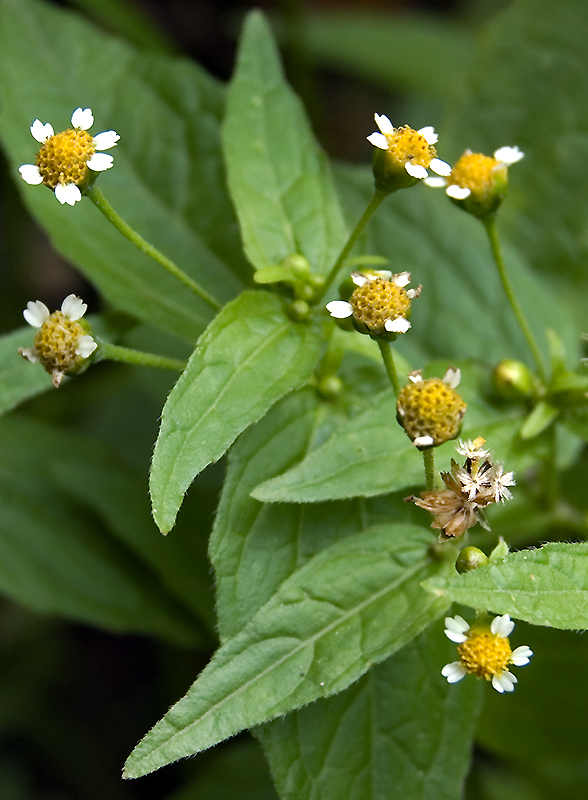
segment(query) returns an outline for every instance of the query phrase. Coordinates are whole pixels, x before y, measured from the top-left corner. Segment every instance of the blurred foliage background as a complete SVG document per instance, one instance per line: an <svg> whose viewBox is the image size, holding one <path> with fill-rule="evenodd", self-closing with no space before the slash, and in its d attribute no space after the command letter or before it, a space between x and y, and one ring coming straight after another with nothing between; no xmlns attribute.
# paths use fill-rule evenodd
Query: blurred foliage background
<svg viewBox="0 0 588 800"><path fill-rule="evenodd" d="M119 770L130 749L167 706L183 692L207 661L216 639L212 580L206 557L206 544L223 476L222 462L198 478L186 501L202 522L196 538L179 524L173 536L185 540L197 565L201 635L195 638L110 635L95 627L63 621L58 615L39 615L5 599L0 606L0 797L10 800L178 800L228 798L267 800L276 797L260 747L245 735L195 759L175 765L139 781L122 783ZM332 158L366 164L371 154L363 136L371 131L373 111L385 113L394 121L425 119L439 129L474 57L487 22L510 4L504 0L390 1L315 0L250 3L208 0L72 0L57 4L72 9L139 48L191 57L221 81L230 78L241 19L253 4L267 11L281 40L288 77L305 102L320 140ZM142 504L147 519L146 474L162 404L175 378L104 363L68 387L68 403L56 392L28 402L1 432L0 469L8 484L33 496L41 475L58 472L60 452L77 452L76 434L100 433L106 465L111 451L128 471L133 503ZM488 697L467 792L471 800L537 800L579 791L588 775L582 728L562 724L560 753L553 758L541 750L541 732L548 715L514 695L506 720L502 698ZM39 298L56 308L70 291L81 295L98 312L99 300L80 274L52 250L46 235L24 211L13 179L0 155L0 291L2 298L2 333L20 326L26 301ZM533 629L534 641L542 640L541 655L524 679L540 684L572 662L576 675L584 674L588 661L585 639L554 631ZM571 273L585 268L584 242L560 232L539 234L531 227L516 234L538 269L547 269L555 252ZM75 492L72 481L62 476L54 481L60 492L53 526L66 514L101 530L109 543L112 521L98 511L99 502ZM73 440L44 440L44 429L25 428L28 440L19 439L19 417L66 424ZM484 120L467 121L457 137L453 118L454 141L467 141L469 130L476 131L476 146L483 147ZM20 447L35 453L35 475L17 460ZM550 695L551 717L557 721L567 696ZM581 211L570 207L570 193L559 198L573 216ZM546 127L553 123L553 110L545 105ZM488 66L498 74L507 69L507 62ZM546 175L536 174L536 187L542 188ZM532 765L542 759L539 780ZM514 756L513 743L527 742ZM453 159L458 151L441 154Z"/></svg>

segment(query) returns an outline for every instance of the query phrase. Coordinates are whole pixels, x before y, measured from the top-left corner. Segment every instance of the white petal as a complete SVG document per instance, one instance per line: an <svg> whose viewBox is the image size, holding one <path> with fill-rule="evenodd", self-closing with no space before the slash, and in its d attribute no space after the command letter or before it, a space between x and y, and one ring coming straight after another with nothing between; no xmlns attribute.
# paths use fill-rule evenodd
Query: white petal
<svg viewBox="0 0 588 800"><path fill-rule="evenodd" d="M451 684L459 681L467 674L461 663L458 661L447 664L442 668L441 673L447 680Z"/></svg>
<svg viewBox="0 0 588 800"><path fill-rule="evenodd" d="M461 372L459 368L449 367L446 372L443 378L443 382L451 388L455 388L459 385L461 378Z"/></svg>
<svg viewBox="0 0 588 800"><path fill-rule="evenodd" d="M407 161L405 165L405 169L408 174L412 177L416 179L422 179L428 176L427 170L423 167L419 165L414 164L410 161Z"/></svg>
<svg viewBox="0 0 588 800"><path fill-rule="evenodd" d="M471 192L470 188L458 186L457 184L450 184L446 189L446 194L450 197L454 199L461 200L465 199L470 196Z"/></svg>
<svg viewBox="0 0 588 800"><path fill-rule="evenodd" d="M81 200L81 193L77 185L73 184L58 184L55 189L55 196L62 205L66 203L72 206L77 202Z"/></svg>
<svg viewBox="0 0 588 800"><path fill-rule="evenodd" d="M69 294L64 300L61 306L62 313L71 321L76 321L84 315L87 309L87 304L84 303L81 298L73 294Z"/></svg>
<svg viewBox="0 0 588 800"><path fill-rule="evenodd" d="M93 125L94 120L92 112L90 108L85 109L77 108L73 113L71 119L72 127L87 130Z"/></svg>
<svg viewBox="0 0 588 800"><path fill-rule="evenodd" d="M451 167L448 163L441 160L437 158L433 158L430 164L430 168L438 175L446 177L451 173Z"/></svg>
<svg viewBox="0 0 588 800"><path fill-rule="evenodd" d="M388 117L384 115L378 115L377 112L374 116L375 121L378 127L382 134L386 135L392 133L394 129L392 124Z"/></svg>
<svg viewBox="0 0 588 800"><path fill-rule="evenodd" d="M392 276L393 273L389 270L374 270L375 274L379 277L385 280L389 280Z"/></svg>
<svg viewBox="0 0 588 800"><path fill-rule="evenodd" d="M494 152L494 158L499 161L509 166L519 161L524 157L524 153L520 151L518 147L510 147L507 146L500 148Z"/></svg>
<svg viewBox="0 0 588 800"><path fill-rule="evenodd" d="M429 145L432 145L436 143L438 139L438 136L434 130L433 126L426 126L416 131L423 136Z"/></svg>
<svg viewBox="0 0 588 800"><path fill-rule="evenodd" d="M406 293L408 298L412 300L420 295L422 287L420 286L415 289L408 289Z"/></svg>
<svg viewBox="0 0 588 800"><path fill-rule="evenodd" d="M27 304L27 308L23 311L23 315L28 324L39 329L50 315L49 310L45 304L40 301L29 301Z"/></svg>
<svg viewBox="0 0 588 800"><path fill-rule="evenodd" d="M420 436L413 440L413 445L416 447L426 447L434 445L434 439L430 436L426 435L424 436Z"/></svg>
<svg viewBox="0 0 588 800"><path fill-rule="evenodd" d="M43 179L39 170L36 165L28 164L24 164L19 167L19 171L24 181L29 184L33 185L37 185L42 183Z"/></svg>
<svg viewBox="0 0 588 800"><path fill-rule="evenodd" d="M396 286L400 287L404 287L410 283L411 277L411 272L405 271L395 275L393 281L392 281Z"/></svg>
<svg viewBox="0 0 588 800"><path fill-rule="evenodd" d="M523 666L529 663L530 658L533 654L533 651L527 646L519 646L513 651L511 655L510 662L516 666Z"/></svg>
<svg viewBox="0 0 588 800"><path fill-rule="evenodd" d="M384 135L380 133L376 132L366 137L369 142L376 147L383 150L388 150L388 141Z"/></svg>
<svg viewBox="0 0 588 800"><path fill-rule="evenodd" d="M78 341L75 353L83 358L88 358L94 351L97 347L96 343L90 335L86 334L87 335L82 335Z"/></svg>
<svg viewBox="0 0 588 800"><path fill-rule="evenodd" d="M371 279L369 275L359 272L355 271L351 273L351 278L354 284L358 286L363 286L370 282Z"/></svg>
<svg viewBox="0 0 588 800"><path fill-rule="evenodd" d="M353 310L352 306L347 301L335 300L328 303L326 307L332 317L339 319L343 319L352 316Z"/></svg>
<svg viewBox="0 0 588 800"><path fill-rule="evenodd" d="M411 372L407 374L407 376L409 380L413 383L424 382L423 379L422 374L422 370L416 370Z"/></svg>
<svg viewBox="0 0 588 800"><path fill-rule="evenodd" d="M389 319L385 321L384 326L387 331L393 333L406 333L409 329L411 327L411 323L403 317L398 317L394 319Z"/></svg>
<svg viewBox="0 0 588 800"><path fill-rule="evenodd" d="M113 156L103 153L96 153L87 161L87 166L92 170L97 172L106 170L112 167L113 163Z"/></svg>
<svg viewBox="0 0 588 800"><path fill-rule="evenodd" d="M457 615L453 618L449 617L445 618L445 634L452 642L459 644L464 642L468 638L465 634L469 629L469 625L461 616Z"/></svg>
<svg viewBox="0 0 588 800"><path fill-rule="evenodd" d="M46 140L54 135L53 127L49 123L43 124L39 119L35 119L30 128L32 136L40 143L44 143Z"/></svg>
<svg viewBox="0 0 588 800"><path fill-rule="evenodd" d="M446 185L446 180L442 177L438 177L432 176L425 179L424 182L427 185L433 188L444 188Z"/></svg>
<svg viewBox="0 0 588 800"><path fill-rule="evenodd" d="M97 134L93 139L96 150L106 150L115 146L120 137L115 131L111 130Z"/></svg>
<svg viewBox="0 0 588 800"><path fill-rule="evenodd" d="M516 624L511 620L510 615L506 614L504 615L495 617L491 625L491 632L495 635L507 638L512 632Z"/></svg>
<svg viewBox="0 0 588 800"><path fill-rule="evenodd" d="M18 353L24 358L28 360L32 363L34 363L38 360L38 356L37 352L35 348L24 348L20 347L22 348L18 348Z"/></svg>
<svg viewBox="0 0 588 800"><path fill-rule="evenodd" d="M494 689L500 693L514 691L514 686L517 682L517 678L510 672L506 671L499 675L494 675L492 678L492 685Z"/></svg>

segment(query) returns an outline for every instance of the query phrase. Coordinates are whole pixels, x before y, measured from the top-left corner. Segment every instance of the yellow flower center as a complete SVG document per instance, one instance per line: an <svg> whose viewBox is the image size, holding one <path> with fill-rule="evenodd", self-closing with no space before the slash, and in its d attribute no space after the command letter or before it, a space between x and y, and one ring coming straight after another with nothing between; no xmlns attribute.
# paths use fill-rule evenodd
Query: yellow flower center
<svg viewBox="0 0 588 800"><path fill-rule="evenodd" d="M434 147L428 143L424 136L408 126L402 126L399 128L395 128L391 133L386 135L388 143L388 153L403 166L409 161L424 168L428 168L431 162L436 156L436 151Z"/></svg>
<svg viewBox="0 0 588 800"><path fill-rule="evenodd" d="M495 675L499 675L506 671L510 661L512 653L508 639L493 634L489 631L482 631L470 630L466 641L459 645L457 649L459 654L461 663L466 672L490 680Z"/></svg>
<svg viewBox="0 0 588 800"><path fill-rule="evenodd" d="M43 183L53 189L59 184L78 184L82 183L87 173L87 163L96 150L93 138L87 131L78 129L69 129L48 139L42 145L36 157L36 164L43 179Z"/></svg>
<svg viewBox="0 0 588 800"><path fill-rule="evenodd" d="M438 445L456 437L459 433L466 409L466 405L458 393L438 378L431 378L426 380L407 384L402 390L398 398L397 405L399 413L399 420L411 440L424 436L432 437L434 444Z"/></svg>
<svg viewBox="0 0 588 800"><path fill-rule="evenodd" d="M49 373L56 369L61 372L65 372L80 364L84 360L75 352L80 339L87 331L76 321L71 321L59 310L50 315L39 329L34 340L35 349L42 364Z"/></svg>
<svg viewBox="0 0 588 800"><path fill-rule="evenodd" d="M479 153L465 153L458 161L453 168L447 180L447 185L454 185L470 189L473 195L479 196L484 194L492 188L496 172L501 166L500 162L493 158Z"/></svg>
<svg viewBox="0 0 588 800"><path fill-rule="evenodd" d="M383 332L385 329L384 325L387 320L406 316L410 308L410 300L404 288L398 286L392 282L381 278L376 278L355 289L349 300L355 319L374 332Z"/></svg>

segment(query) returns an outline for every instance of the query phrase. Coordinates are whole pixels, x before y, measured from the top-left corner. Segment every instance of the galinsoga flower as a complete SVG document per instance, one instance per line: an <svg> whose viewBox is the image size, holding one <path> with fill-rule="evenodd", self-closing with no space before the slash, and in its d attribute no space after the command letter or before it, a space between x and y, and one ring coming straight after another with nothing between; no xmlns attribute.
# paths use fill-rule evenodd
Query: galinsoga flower
<svg viewBox="0 0 588 800"><path fill-rule="evenodd" d="M525 155L516 147L502 147L495 151L494 157L487 156L467 150L446 177L431 177L424 180L427 185L435 187L445 187L446 193L454 202L469 213L481 218L495 212L504 199L508 183L508 167L522 159Z"/></svg>
<svg viewBox="0 0 588 800"><path fill-rule="evenodd" d="M440 473L446 488L441 490L429 490L422 492L420 498L410 497L414 504L434 514L434 520L430 527L442 530L438 540L443 541L462 536L465 531L479 522L483 527L488 528L483 511L488 505L511 499L512 495L508 487L515 485L514 472L505 472L501 464L492 462L490 451L483 448L485 441L481 436L473 441L460 442L457 448L457 452L465 456L465 462L462 468L452 459L450 472Z"/></svg>
<svg viewBox="0 0 588 800"><path fill-rule="evenodd" d="M443 379L431 378L424 380L420 370L408 374L409 381L399 394L397 402L397 420L417 448L437 446L458 436L461 428L466 409L466 404L455 390L461 379L460 370L450 367L446 372Z"/></svg>
<svg viewBox="0 0 588 800"><path fill-rule="evenodd" d="M29 302L23 313L25 320L39 331L35 336L33 348L19 348L20 355L32 362L40 361L46 371L50 373L55 387L59 387L64 374L74 374L80 371L97 347L96 343L88 332L87 324L79 322L87 310L87 305L77 296L70 294L64 300L60 310L51 314L45 304L40 301Z"/></svg>
<svg viewBox="0 0 588 800"><path fill-rule="evenodd" d="M453 642L458 644L459 660L445 665L440 672L451 684L461 680L467 673L491 681L494 689L500 693L513 692L517 679L508 669L509 665L520 666L527 665L533 653L528 646L519 646L512 652L508 638L515 626L508 614L496 616L490 625L484 624L476 624L472 627L460 616L445 618L445 634Z"/></svg>
<svg viewBox="0 0 588 800"><path fill-rule="evenodd" d="M448 176L452 168L445 162L437 158L434 145L439 137L430 125L415 131L407 125L395 129L387 116L375 114L375 120L379 130L368 136L368 141L377 149L374 158L373 170L377 188L383 191L390 192L413 185L427 177L429 169L441 176Z"/></svg>
<svg viewBox="0 0 588 800"><path fill-rule="evenodd" d="M327 304L327 309L334 318L341 319L351 318L355 327L359 332L380 340L393 341L398 334L407 332L411 326L409 320L412 299L419 296L422 287L406 289L410 282L411 276L409 272L394 274L386 270L366 272L352 272L351 279L357 288L352 293L348 301L336 300Z"/></svg>
<svg viewBox="0 0 588 800"><path fill-rule="evenodd" d="M25 164L18 168L24 181L34 185L43 183L54 191L56 197L61 204L66 203L73 206L82 196L80 187L84 188L91 183L91 172L99 172L110 168L113 163L113 156L97 151L111 149L121 137L113 130L100 133L93 137L86 131L93 125L94 119L91 109L76 108L70 120L73 127L56 135L50 123L43 124L37 118L30 127L32 136L42 145L37 155L35 164Z"/></svg>

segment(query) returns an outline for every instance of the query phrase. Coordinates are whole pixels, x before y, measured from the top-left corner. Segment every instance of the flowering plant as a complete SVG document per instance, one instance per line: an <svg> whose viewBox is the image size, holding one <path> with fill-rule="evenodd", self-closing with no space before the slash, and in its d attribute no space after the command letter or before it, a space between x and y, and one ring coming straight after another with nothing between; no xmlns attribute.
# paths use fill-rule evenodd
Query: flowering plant
<svg viewBox="0 0 588 800"><path fill-rule="evenodd" d="M470 61L468 38L456 73L429 70L408 125L397 111L379 107L350 138L363 165L331 163L316 140L302 103L287 81L269 24L257 11L245 18L234 72L226 88L187 60L134 48L59 7L33 0L0 0L0 135L9 173L26 209L76 271L52 278L35 230L12 194L2 208L15 219L6 248L6 332L0 341L0 501L0 584L7 621L0 631L12 680L27 682L27 703L5 722L15 749L28 734L52 753L55 728L69 746L63 796L153 797L158 777L119 786L119 760L126 779L139 778L214 746L213 753L172 768L187 786L164 797L210 796L332 800L466 796L494 800L500 781L525 797L581 796L584 638L573 632L588 628L588 508L585 495L588 373L580 352L586 293L585 178L579 146L585 136L586 52L580 22L588 12L582 3L517 2L487 24L486 51ZM91 706L97 727L88 729L76 681L94 682L97 671L113 676L114 693ZM0 774L0 795L9 796L12 777ZM579 93L563 107L564 85ZM439 94L427 119L431 87Z"/></svg>

